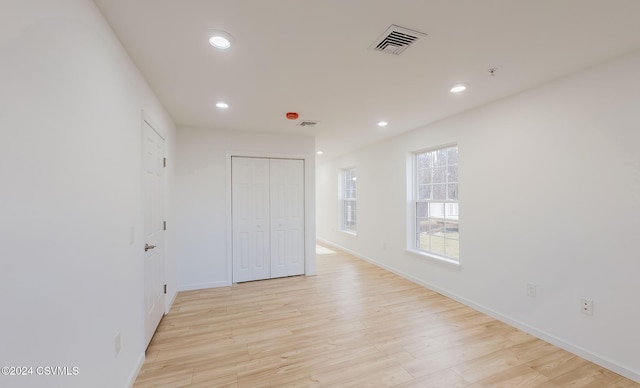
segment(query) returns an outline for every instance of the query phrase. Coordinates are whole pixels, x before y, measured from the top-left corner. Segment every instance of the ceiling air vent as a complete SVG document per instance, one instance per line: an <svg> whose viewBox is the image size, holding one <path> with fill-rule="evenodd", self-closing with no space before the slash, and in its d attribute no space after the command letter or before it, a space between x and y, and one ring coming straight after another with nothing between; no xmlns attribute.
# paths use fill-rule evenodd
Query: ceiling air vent
<svg viewBox="0 0 640 388"><path fill-rule="evenodd" d="M298 122L297 126L306 127L310 128L314 127L320 123L317 121L305 120Z"/></svg>
<svg viewBox="0 0 640 388"><path fill-rule="evenodd" d="M390 54L399 55L416 42L427 36L427 34L422 33L395 25L391 25L378 40L373 43L368 49Z"/></svg>

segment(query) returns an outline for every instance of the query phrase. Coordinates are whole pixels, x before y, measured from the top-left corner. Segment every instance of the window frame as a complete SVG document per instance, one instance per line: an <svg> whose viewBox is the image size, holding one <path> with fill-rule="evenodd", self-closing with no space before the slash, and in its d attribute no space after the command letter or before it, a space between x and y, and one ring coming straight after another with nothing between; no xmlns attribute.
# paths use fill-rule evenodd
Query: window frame
<svg viewBox="0 0 640 388"><path fill-rule="evenodd" d="M458 235L457 243L458 257L452 257L432 251L424 249L420 247L420 233L418 226L420 221L418 213L418 203L433 203L434 199L419 199L419 178L418 155L456 147L458 150L458 160L456 164L456 172L458 176L456 183L459 185L460 148L458 144L454 142L414 151L409 154L407 160L407 223L407 252L426 258L430 259L437 263L459 268L461 264L459 251L460 247L460 240ZM457 219L453 222L457 224L459 234L460 228L459 208L460 204L459 192L456 193L457 200L436 200L437 203L443 203L443 210L446 214L446 206L453 203L457 205ZM446 216L443 215L442 222L446 223ZM447 179L443 184L450 184ZM447 169L452 165L446 164Z"/></svg>
<svg viewBox="0 0 640 388"><path fill-rule="evenodd" d="M339 210L339 230L344 233L348 234L352 236L357 236L357 184L354 183L352 188L347 186L347 176L351 179L356 178L353 182L357 182L357 170L355 166L351 166L349 167L341 168L339 176L339 199L340 203ZM353 217L351 223L348 219L348 216L346 212L348 203L353 204L355 209L352 212ZM354 191L354 197L349 196L348 191ZM350 228L350 223L352 224Z"/></svg>

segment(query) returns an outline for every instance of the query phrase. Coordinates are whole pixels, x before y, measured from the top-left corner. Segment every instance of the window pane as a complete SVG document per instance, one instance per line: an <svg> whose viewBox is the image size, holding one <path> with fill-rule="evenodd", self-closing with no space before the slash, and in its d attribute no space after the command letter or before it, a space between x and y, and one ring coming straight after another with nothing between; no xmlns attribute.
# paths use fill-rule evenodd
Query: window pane
<svg viewBox="0 0 640 388"><path fill-rule="evenodd" d="M448 159L448 164L450 165L454 165L458 164L458 148L459 147L455 146L447 149Z"/></svg>
<svg viewBox="0 0 640 388"><path fill-rule="evenodd" d="M437 184L433 185L433 199L436 200L446 200L447 198L446 189L447 191L447 185L443 184Z"/></svg>
<svg viewBox="0 0 640 388"><path fill-rule="evenodd" d="M458 182L458 169L456 164L455 166L451 166L447 167L447 182L451 183Z"/></svg>
<svg viewBox="0 0 640 388"><path fill-rule="evenodd" d="M446 166L447 164L447 149L440 149L433 152L434 156L434 162L435 166Z"/></svg>
<svg viewBox="0 0 640 388"><path fill-rule="evenodd" d="M428 216L428 203L420 202L419 201L416 205L416 217L419 219L426 219Z"/></svg>
<svg viewBox="0 0 640 388"><path fill-rule="evenodd" d="M344 171L343 169L344 181L344 187L345 193L349 192L351 196L353 194L350 192L354 192L356 188L356 174L355 169L345 169Z"/></svg>
<svg viewBox="0 0 640 388"><path fill-rule="evenodd" d="M418 232L416 244L417 248L426 251L430 251L430 236L426 233L421 233L423 232L419 233Z"/></svg>
<svg viewBox="0 0 640 388"><path fill-rule="evenodd" d="M441 221L435 220L432 218L427 219L429 220L424 221L425 227L425 232L431 235L436 235L442 231L442 225L443 225Z"/></svg>
<svg viewBox="0 0 640 388"><path fill-rule="evenodd" d="M417 245L420 246L422 237L428 233L427 214L427 208L426 203L418 203L416 210L417 217L416 218L416 229Z"/></svg>
<svg viewBox="0 0 640 388"><path fill-rule="evenodd" d="M458 240L459 234L458 223L454 222L445 222L443 228L442 227L442 232L445 237L449 239L453 239Z"/></svg>
<svg viewBox="0 0 640 388"><path fill-rule="evenodd" d="M421 200L432 199L432 186L430 185L419 185L418 188L418 199Z"/></svg>
<svg viewBox="0 0 640 388"><path fill-rule="evenodd" d="M458 203L448 203L446 204L445 205L445 219L450 220L457 220L459 219L458 208L459 210Z"/></svg>
<svg viewBox="0 0 640 388"><path fill-rule="evenodd" d="M434 219L429 219L424 222L426 227L425 229L428 234L433 235L441 235L442 232L444 227L444 223L442 221Z"/></svg>
<svg viewBox="0 0 640 388"><path fill-rule="evenodd" d="M418 170L418 183L421 184L427 184L432 183L432 175L433 173L431 168L427 168L429 169L422 169Z"/></svg>
<svg viewBox="0 0 640 388"><path fill-rule="evenodd" d="M445 256L456 259L459 259L459 242L458 240L450 239L445 239Z"/></svg>
<svg viewBox="0 0 640 388"><path fill-rule="evenodd" d="M427 204L429 209L428 214L429 218L444 219L444 203L438 202L431 202Z"/></svg>
<svg viewBox="0 0 640 388"><path fill-rule="evenodd" d="M445 246L446 256L458 259L459 257L459 234L458 223L452 222L446 222L443 231L443 235L445 239Z"/></svg>
<svg viewBox="0 0 640 388"><path fill-rule="evenodd" d="M456 182L455 184L451 184L447 185L447 200L453 200L457 201L458 199L458 185Z"/></svg>
<svg viewBox="0 0 640 388"><path fill-rule="evenodd" d="M446 183L446 167L435 167L433 170L433 183Z"/></svg>
<svg viewBox="0 0 640 388"><path fill-rule="evenodd" d="M429 251L442 256L446 256L445 242L445 238L440 235L430 235L430 247Z"/></svg>
<svg viewBox="0 0 640 388"><path fill-rule="evenodd" d="M417 161L417 165L418 169L433 167L433 158L432 153L422 153L416 155Z"/></svg>
<svg viewBox="0 0 640 388"><path fill-rule="evenodd" d="M356 201L345 201L344 206L344 230L355 231L356 223Z"/></svg>

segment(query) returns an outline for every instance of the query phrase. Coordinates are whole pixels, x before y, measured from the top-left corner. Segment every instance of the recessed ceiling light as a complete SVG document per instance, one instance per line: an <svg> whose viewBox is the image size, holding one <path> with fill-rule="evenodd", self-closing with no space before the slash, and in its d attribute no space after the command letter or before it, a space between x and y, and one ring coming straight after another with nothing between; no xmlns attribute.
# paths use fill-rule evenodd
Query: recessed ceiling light
<svg viewBox="0 0 640 388"><path fill-rule="evenodd" d="M453 86L450 90L451 93L459 93L464 91L467 89L467 85L463 83L461 83Z"/></svg>
<svg viewBox="0 0 640 388"><path fill-rule="evenodd" d="M387 126L388 124L388 122L384 121L379 121L377 124L378 126L383 127Z"/></svg>
<svg viewBox="0 0 640 388"><path fill-rule="evenodd" d="M223 31L214 31L212 35L211 35L209 39L209 43L214 47L220 49L228 49L231 45L231 38L229 34Z"/></svg>
<svg viewBox="0 0 640 388"><path fill-rule="evenodd" d="M216 102L216 107L220 108L221 109L225 109L229 108L229 105L227 103L223 102L218 102L217 104Z"/></svg>
<svg viewBox="0 0 640 388"><path fill-rule="evenodd" d="M324 152L321 150L319 150L315 153L317 153L317 155L323 155Z"/></svg>

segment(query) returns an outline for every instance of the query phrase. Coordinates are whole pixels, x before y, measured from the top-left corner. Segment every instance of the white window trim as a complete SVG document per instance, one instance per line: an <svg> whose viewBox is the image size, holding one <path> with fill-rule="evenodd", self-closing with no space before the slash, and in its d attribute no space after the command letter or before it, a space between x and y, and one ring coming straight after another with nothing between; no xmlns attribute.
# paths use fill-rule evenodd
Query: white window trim
<svg viewBox="0 0 640 388"><path fill-rule="evenodd" d="M461 269L462 265L459 259L457 260L450 258L441 256L428 252L408 247L405 251L410 254L423 258L427 259L432 262L454 269Z"/></svg>
<svg viewBox="0 0 640 388"><path fill-rule="evenodd" d="M455 146L460 146L454 142L411 152L407 155L407 166L406 170L407 188L406 196L407 200L407 210L406 247L405 252L418 257L424 258L433 263L442 265L449 268L459 270L462 266L461 260L442 256L415 248L415 241L417 233L416 226L416 212L415 199L417 187L416 186L416 178L417 168L415 155L420 153L429 152L444 148Z"/></svg>
<svg viewBox="0 0 640 388"><path fill-rule="evenodd" d="M352 237L351 238L357 239L358 235L357 232L350 231L341 229L338 229L337 232L341 233L348 237Z"/></svg>

